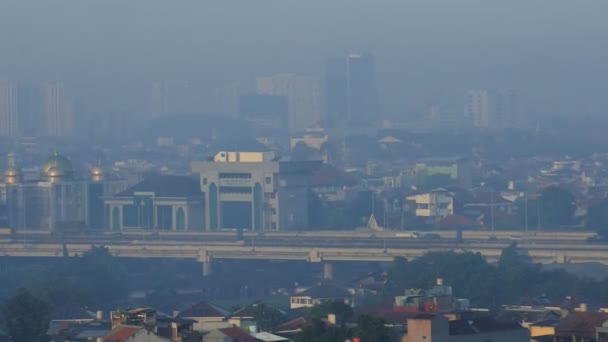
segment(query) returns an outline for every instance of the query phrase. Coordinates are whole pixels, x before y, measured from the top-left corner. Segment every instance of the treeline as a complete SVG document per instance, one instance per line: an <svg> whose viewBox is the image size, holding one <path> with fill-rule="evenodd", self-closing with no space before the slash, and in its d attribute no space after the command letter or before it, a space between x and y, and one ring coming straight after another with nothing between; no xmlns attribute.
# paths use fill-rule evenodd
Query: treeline
<svg viewBox="0 0 608 342"><path fill-rule="evenodd" d="M533 300L543 300L556 303L568 296L575 298L580 297L599 303L608 303L608 278L601 280L582 278L562 270L543 270L540 264L534 264L523 250L519 249L515 243L503 250L499 261L493 265L478 253L433 252L411 261L397 258L389 271L388 280L384 288L383 294L388 297L403 294L404 290L410 288L428 288L433 286L437 278L443 278L447 284L452 285L455 296L471 299L472 305L494 309L506 304L513 304Z"/></svg>

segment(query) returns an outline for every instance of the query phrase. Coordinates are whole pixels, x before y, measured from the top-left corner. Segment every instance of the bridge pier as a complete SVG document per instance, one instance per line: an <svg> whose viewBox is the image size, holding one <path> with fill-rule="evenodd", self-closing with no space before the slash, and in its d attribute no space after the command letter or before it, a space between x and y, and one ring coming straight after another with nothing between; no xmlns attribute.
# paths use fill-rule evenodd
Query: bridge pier
<svg viewBox="0 0 608 342"><path fill-rule="evenodd" d="M333 280L333 264L328 262L325 262L323 265L323 279L329 281Z"/></svg>
<svg viewBox="0 0 608 342"><path fill-rule="evenodd" d="M203 273L204 276L208 276L212 274L212 259L213 259L210 253L207 249L202 249L198 251L198 262L202 263Z"/></svg>
<svg viewBox="0 0 608 342"><path fill-rule="evenodd" d="M211 260L207 260L209 261L202 262L203 270L203 276L210 276L212 273L212 262Z"/></svg>

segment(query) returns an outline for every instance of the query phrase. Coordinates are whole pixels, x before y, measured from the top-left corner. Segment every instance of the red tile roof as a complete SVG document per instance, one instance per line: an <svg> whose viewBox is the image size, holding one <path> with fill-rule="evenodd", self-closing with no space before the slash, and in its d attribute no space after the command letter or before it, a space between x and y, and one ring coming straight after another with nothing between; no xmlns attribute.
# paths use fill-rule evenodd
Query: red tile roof
<svg viewBox="0 0 608 342"><path fill-rule="evenodd" d="M129 338L133 336L141 330L145 328L141 327L131 326L119 326L114 329L105 337L104 341L109 342L125 342Z"/></svg>
<svg viewBox="0 0 608 342"><path fill-rule="evenodd" d="M604 322L608 321L608 313L600 312L572 312L562 320L556 328L555 336L572 336L594 338L595 336L595 327L601 327Z"/></svg>

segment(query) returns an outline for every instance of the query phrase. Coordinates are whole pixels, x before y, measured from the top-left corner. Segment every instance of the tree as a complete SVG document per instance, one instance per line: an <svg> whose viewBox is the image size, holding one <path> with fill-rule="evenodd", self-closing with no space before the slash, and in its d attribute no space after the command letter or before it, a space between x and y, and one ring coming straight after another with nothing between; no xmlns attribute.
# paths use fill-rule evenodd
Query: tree
<svg viewBox="0 0 608 342"><path fill-rule="evenodd" d="M555 186L551 186L542 190L540 195L539 208L540 221L543 226L557 226L570 224L572 220L576 208L575 203L575 197L568 191L562 188Z"/></svg>
<svg viewBox="0 0 608 342"><path fill-rule="evenodd" d="M252 304L249 309L251 314L256 322L258 327L262 331L268 331L272 329L284 321L285 315L279 310L271 306L261 303L259 304Z"/></svg>
<svg viewBox="0 0 608 342"><path fill-rule="evenodd" d="M342 327L329 326L319 318L313 318L311 325L304 328L302 332L295 337L294 342L327 342L344 341L351 337L352 333L350 329Z"/></svg>
<svg viewBox="0 0 608 342"><path fill-rule="evenodd" d="M391 340L391 335L389 330L386 326L386 323L383 319L366 315L361 315L357 322L357 328L355 329L354 336L359 337L362 341L369 342L383 342Z"/></svg>
<svg viewBox="0 0 608 342"><path fill-rule="evenodd" d="M599 235L604 237L608 237L608 198L605 198L589 207L585 224L587 228L594 231Z"/></svg>
<svg viewBox="0 0 608 342"><path fill-rule="evenodd" d="M353 315L353 309L343 301L331 301L316 305L312 307L310 312L312 316L320 319L327 318L329 314L334 314L342 320L347 322Z"/></svg>
<svg viewBox="0 0 608 342"><path fill-rule="evenodd" d="M2 312L5 319L7 331L14 342L44 342L49 340L46 334L49 324L49 309L46 303L40 299L32 295L28 290L20 289L17 294L6 302Z"/></svg>
<svg viewBox="0 0 608 342"><path fill-rule="evenodd" d="M530 283L535 281L540 271L540 267L532 263L531 258L525 254L518 248L516 243L512 243L502 251L498 264L498 276L500 280L499 285L501 289L500 293L504 295L511 296L511 294L521 294L527 292Z"/></svg>

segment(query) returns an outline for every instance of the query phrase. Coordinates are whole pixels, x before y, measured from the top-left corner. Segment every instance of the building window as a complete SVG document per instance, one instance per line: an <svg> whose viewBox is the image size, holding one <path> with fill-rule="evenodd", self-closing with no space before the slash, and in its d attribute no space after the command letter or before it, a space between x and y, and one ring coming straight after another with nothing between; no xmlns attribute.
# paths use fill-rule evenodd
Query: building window
<svg viewBox="0 0 608 342"><path fill-rule="evenodd" d="M252 174L250 173L219 173L219 178L222 179L228 178L233 179L248 179L252 178Z"/></svg>
<svg viewBox="0 0 608 342"><path fill-rule="evenodd" d="M250 187L242 187L236 186L232 187L228 186L220 186L220 191L218 192L225 194L248 194L252 193L252 188Z"/></svg>
<svg viewBox="0 0 608 342"><path fill-rule="evenodd" d="M417 204L417 209L429 209L429 204L427 203L421 203Z"/></svg>
<svg viewBox="0 0 608 342"><path fill-rule="evenodd" d="M207 179L205 176L203 179L203 185L207 185L208 180Z"/></svg>
<svg viewBox="0 0 608 342"><path fill-rule="evenodd" d="M277 226L276 222L272 222L271 225L271 229L273 230L277 230Z"/></svg>
<svg viewBox="0 0 608 342"><path fill-rule="evenodd" d="M265 177L265 183L268 185L270 185L272 180L271 177Z"/></svg>
<svg viewBox="0 0 608 342"><path fill-rule="evenodd" d="M272 207L274 208L271 208L271 211L272 215L276 215L277 213L277 212L276 208Z"/></svg>

